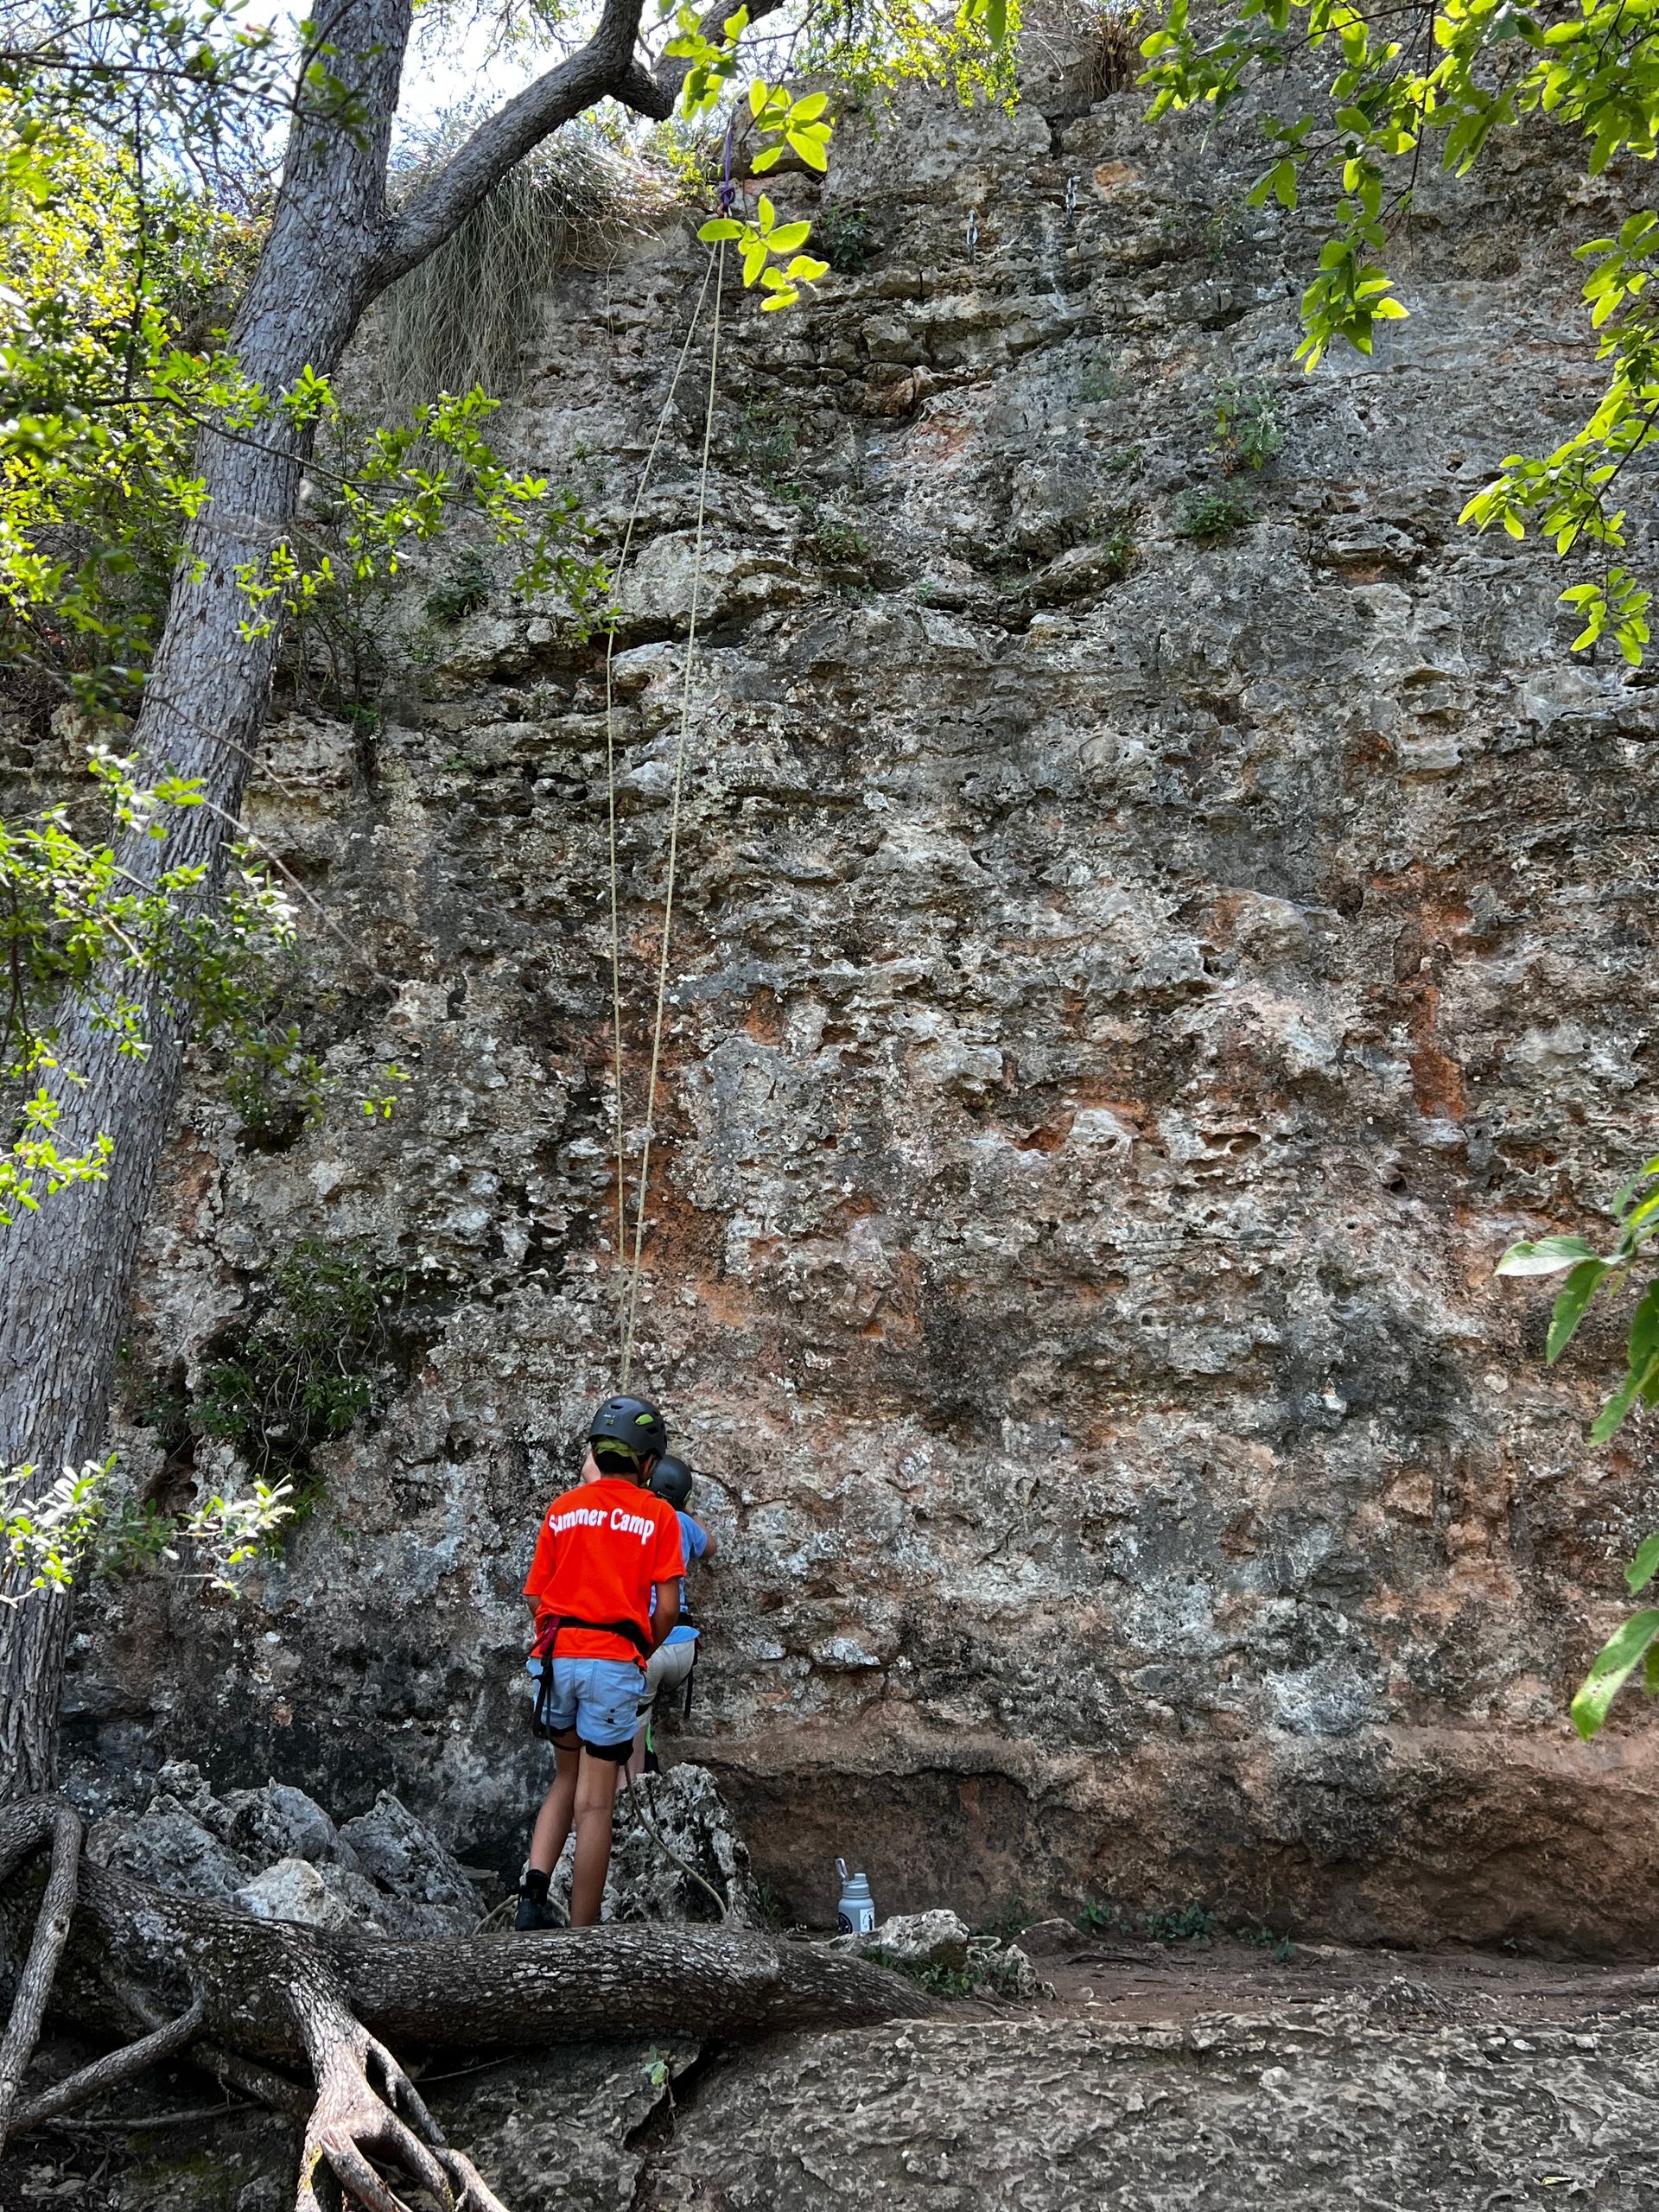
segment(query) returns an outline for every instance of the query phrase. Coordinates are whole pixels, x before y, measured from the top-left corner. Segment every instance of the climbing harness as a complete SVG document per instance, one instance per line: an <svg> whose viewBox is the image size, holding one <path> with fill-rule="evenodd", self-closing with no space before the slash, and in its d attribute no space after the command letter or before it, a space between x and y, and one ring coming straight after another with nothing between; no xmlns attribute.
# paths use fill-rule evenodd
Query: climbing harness
<svg viewBox="0 0 1659 2212"><path fill-rule="evenodd" d="M632 1254L628 1253L626 1197L626 1154L623 1092L619 866L617 845L616 755L613 671L616 632L612 626L606 655L606 702L610 883L614 1126L617 1184L617 1261L628 1268L620 1308L620 1385L626 1391L632 1370L642 1271L655 1109L664 1032L679 839L692 701L711 450L719 367L725 250L722 240L711 255L636 495L610 590L614 601L655 461L712 283L713 305L689 611L671 806L661 943L634 1213ZM733 203L732 135L728 128L720 198L722 213Z"/></svg>

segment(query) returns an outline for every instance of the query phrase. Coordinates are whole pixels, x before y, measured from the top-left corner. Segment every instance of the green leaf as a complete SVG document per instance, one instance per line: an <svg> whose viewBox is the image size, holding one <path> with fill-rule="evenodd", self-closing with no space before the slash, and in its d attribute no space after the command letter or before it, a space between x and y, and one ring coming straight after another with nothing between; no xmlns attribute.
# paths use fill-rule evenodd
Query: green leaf
<svg viewBox="0 0 1659 2212"><path fill-rule="evenodd" d="M1619 1389L1603 1408L1592 1426L1590 1439L1592 1444L1600 1445L1609 1441L1622 1425L1638 1395L1653 1378L1659 1377L1659 1360L1650 1360L1644 1366L1630 1368Z"/></svg>
<svg viewBox="0 0 1659 2212"><path fill-rule="evenodd" d="M1586 1741L1591 1740L1604 1726L1612 1701L1635 1668L1643 1661L1659 1633L1659 1610L1645 1610L1630 1616L1599 1653L1571 1706L1572 1719L1580 1735Z"/></svg>
<svg viewBox="0 0 1659 2212"><path fill-rule="evenodd" d="M1630 1369L1646 1368L1659 1350L1659 1282L1650 1285L1637 1306L1632 1317L1627 1347L1627 1364Z"/></svg>
<svg viewBox="0 0 1659 2212"><path fill-rule="evenodd" d="M773 253L781 256L792 252L804 244L810 232L810 224L805 221L798 221L778 226L768 233L768 246Z"/></svg>
<svg viewBox="0 0 1659 2212"><path fill-rule="evenodd" d="M702 242L717 242L736 238L743 235L743 226L730 218L716 217L704 223L699 229L697 236Z"/></svg>
<svg viewBox="0 0 1659 2212"><path fill-rule="evenodd" d="M1644 1540L1626 1570L1627 1586L1633 1596L1639 1593L1659 1569L1659 1531L1655 1531Z"/></svg>
<svg viewBox="0 0 1659 2212"><path fill-rule="evenodd" d="M1494 1270L1498 1276L1529 1276L1550 1274L1600 1257L1584 1237L1578 1236L1560 1236L1519 1242L1507 1249Z"/></svg>
<svg viewBox="0 0 1659 2212"><path fill-rule="evenodd" d="M1571 1342L1599 1284L1612 1269L1611 1263L1598 1258L1586 1261L1572 1269L1554 1306L1547 1342L1546 1363L1553 1365Z"/></svg>
<svg viewBox="0 0 1659 2212"><path fill-rule="evenodd" d="M818 173L826 173L828 165L828 152L821 126L810 126L806 130L799 131L791 129L785 132L788 144L809 168Z"/></svg>
<svg viewBox="0 0 1659 2212"><path fill-rule="evenodd" d="M1659 1155L1648 1160L1617 1192L1611 1203L1611 1211L1617 1218L1624 1219L1637 1192L1643 1183L1659 1175ZM1592 587L1580 587L1580 590L1595 588Z"/></svg>

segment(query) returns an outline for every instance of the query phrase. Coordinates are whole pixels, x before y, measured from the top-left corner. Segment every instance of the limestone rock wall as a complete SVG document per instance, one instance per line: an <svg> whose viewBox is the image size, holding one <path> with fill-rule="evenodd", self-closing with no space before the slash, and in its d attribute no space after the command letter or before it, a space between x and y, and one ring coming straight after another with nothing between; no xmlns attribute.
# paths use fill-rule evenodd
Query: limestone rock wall
<svg viewBox="0 0 1659 2212"><path fill-rule="evenodd" d="M1626 204L1617 175L1588 189L1536 142L1505 152L1478 193L1425 211L1402 252L1411 321L1307 378L1287 365L1316 226L1249 207L1250 133L1192 118L1147 129L1134 92L1090 104L1063 52L1013 117L918 109L880 139L849 126L827 198L867 213L868 261L782 318L728 298L638 1382L662 1399L722 1547L690 1740L741 1811L759 1872L797 1913L827 1917L834 1852L867 1864L883 1909L1093 1895L1218 1902L1361 1936L1650 1941L1654 1738L1637 1713L1582 1750L1563 1707L1654 1509L1643 1435L1593 1460L1582 1439L1611 1332L1546 1376L1541 1299L1490 1277L1510 1236L1585 1222L1652 1141L1653 692L1618 667L1574 663L1549 561L1455 529L1456 509L1505 453L1577 420L1594 383L1569 249ZM302 1239L350 1244L411 1271L413 1317L369 1421L316 1455L322 1494L276 1567L229 1607L155 1581L116 1586L88 1614L74 1687L73 1741L135 1788L162 1758L197 1758L220 1788L277 1775L348 1815L389 1787L470 1856L513 1863L542 1764L525 1727L519 1587L537 1516L615 1360L602 655L543 603L513 602L499 554L486 606L454 620L429 610L458 551L438 552L393 609L395 673L378 729L296 710L273 729L252 819L315 898L313 1004L340 1087L321 1128L256 1144L203 1063L147 1249L132 1370L188 1395ZM508 442L620 535L703 267L688 226L550 296ZM691 575L701 407L690 371L645 510L618 660L627 1114L639 1123ZM1213 402L1229 376L1269 381L1285 443L1262 476L1222 479ZM132 1466L163 1487L219 1474L221 1446L165 1455L141 1390L126 1411ZM1178 534L1183 494L1229 482L1259 518L1216 543ZM365 1121L351 1096L388 1053L416 1077L391 1123Z"/></svg>

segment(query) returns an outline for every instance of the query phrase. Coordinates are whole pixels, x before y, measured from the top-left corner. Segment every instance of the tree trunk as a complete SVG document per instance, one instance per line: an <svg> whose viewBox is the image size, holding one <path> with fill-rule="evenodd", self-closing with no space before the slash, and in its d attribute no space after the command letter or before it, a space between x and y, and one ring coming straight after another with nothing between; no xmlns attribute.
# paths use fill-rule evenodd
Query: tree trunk
<svg viewBox="0 0 1659 2212"><path fill-rule="evenodd" d="M502 1931L463 1939L396 1942L260 1920L212 1901L156 1891L123 1873L82 1862L79 1897L66 1961L66 1993L79 2009L101 1974L152 1990L177 2009L194 1988L205 2005L203 2035L260 2063L303 2068L311 2055L292 1993L326 1981L365 2029L397 2048L505 2049L607 2035L751 2035L818 2024L858 2024L928 2012L931 2005L912 1982L855 1958L764 1934L687 1924L620 1924L526 1936ZM16 1955L16 1935L9 1924L6 1949Z"/></svg>
<svg viewBox="0 0 1659 2212"><path fill-rule="evenodd" d="M647 112L667 113L672 99L633 62L641 0L608 0L594 37L478 130L445 170L395 219L386 200L386 161L413 0L342 0L328 17L332 73L355 92L360 120L351 125L300 116L294 125L273 226L230 337L241 371L273 398L290 391L306 367L332 376L365 308L385 287L432 252L514 163L550 132L612 91ZM107 1130L116 1147L109 1184L73 1185L0 1233L0 1466L34 1466L39 1488L100 1452L132 1267L177 1095L185 1039L164 1006L151 1007L146 1055L123 1055L83 1003L66 1009L60 1060L87 1080L62 1087L60 1139L78 1151ZM292 523L308 439L277 413L245 433L204 432L196 458L207 500L190 531L133 740L145 780L167 771L200 779L206 804L182 814L166 842L130 836L119 856L131 875L152 884L163 867L202 864L204 904L214 899L268 696L277 639L243 634L251 610L238 571L261 569ZM24 1599L27 1579L14 1568L0 1573L0 1802L54 1789L57 1717L73 1610L66 1594Z"/></svg>
<svg viewBox="0 0 1659 2212"><path fill-rule="evenodd" d="M163 1006L151 1006L146 1055L122 1054L83 1003L67 1008L60 1059L88 1080L62 1087L61 1134L78 1150L106 1129L116 1145L110 1184L73 1185L0 1235L0 1463L37 1466L42 1484L100 1451L131 1268L177 1092L184 1041ZM243 635L251 608L237 571L262 568L293 520L304 439L279 413L252 434L203 433L197 457L207 498L188 538L133 740L145 779L167 770L200 779L207 804L181 814L166 842L129 836L121 864L144 882L181 863L205 866L204 903L218 893L228 826L236 820L269 690L276 639ZM359 89L365 121L356 131L302 118L296 124L273 227L231 336L242 371L271 396L287 391L307 365L332 374L366 302L368 273L385 238L385 166L410 14L410 0L346 0L331 19L335 73ZM56 1722L71 1605L59 1595L12 1607L0 1629L0 1800L54 1787ZM18 1597L24 1584L15 1569L0 1586L0 1599Z"/></svg>

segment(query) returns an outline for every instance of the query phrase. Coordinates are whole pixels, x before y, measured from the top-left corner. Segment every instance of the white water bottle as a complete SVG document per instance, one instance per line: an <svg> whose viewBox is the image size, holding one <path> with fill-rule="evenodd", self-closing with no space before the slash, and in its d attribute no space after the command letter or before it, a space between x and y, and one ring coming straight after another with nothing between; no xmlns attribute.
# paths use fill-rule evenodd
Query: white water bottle
<svg viewBox="0 0 1659 2212"><path fill-rule="evenodd" d="M862 1872L849 1875L845 1860L838 1858L834 1864L842 1885L838 1908L838 1924L841 1933L870 1934L875 1928L875 1910L868 1876Z"/></svg>

